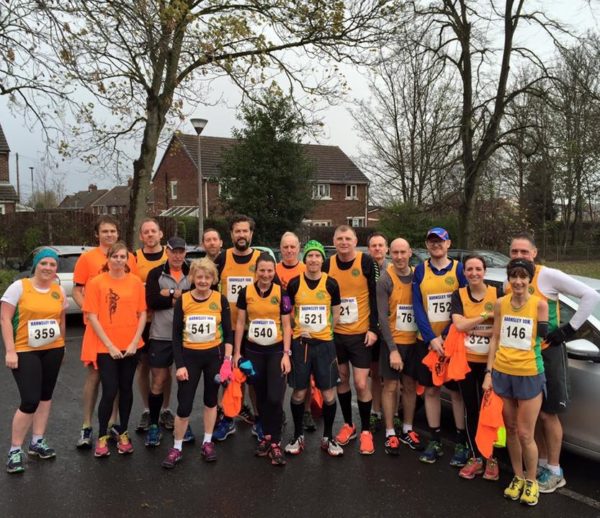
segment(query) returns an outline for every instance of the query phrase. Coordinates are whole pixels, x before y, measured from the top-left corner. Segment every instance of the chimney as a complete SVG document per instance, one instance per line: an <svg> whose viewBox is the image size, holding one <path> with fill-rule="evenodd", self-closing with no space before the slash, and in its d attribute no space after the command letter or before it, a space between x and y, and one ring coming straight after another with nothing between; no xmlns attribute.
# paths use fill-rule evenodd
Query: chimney
<svg viewBox="0 0 600 518"><path fill-rule="evenodd" d="M95 184L89 184L88 189L89 192L92 192L97 191L97 185Z"/></svg>

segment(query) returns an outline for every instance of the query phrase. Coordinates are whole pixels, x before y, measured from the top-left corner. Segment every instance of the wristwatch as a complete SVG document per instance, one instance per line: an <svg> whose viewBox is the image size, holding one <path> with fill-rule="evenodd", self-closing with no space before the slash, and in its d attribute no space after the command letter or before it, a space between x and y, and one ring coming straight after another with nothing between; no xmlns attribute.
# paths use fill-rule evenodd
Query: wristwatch
<svg viewBox="0 0 600 518"><path fill-rule="evenodd" d="M171 288L170 290L169 288L169 293L170 297L174 297L175 291L175 289Z"/></svg>
<svg viewBox="0 0 600 518"><path fill-rule="evenodd" d="M290 350L284 350L283 353L289 356L293 355L292 354L292 351Z"/></svg>

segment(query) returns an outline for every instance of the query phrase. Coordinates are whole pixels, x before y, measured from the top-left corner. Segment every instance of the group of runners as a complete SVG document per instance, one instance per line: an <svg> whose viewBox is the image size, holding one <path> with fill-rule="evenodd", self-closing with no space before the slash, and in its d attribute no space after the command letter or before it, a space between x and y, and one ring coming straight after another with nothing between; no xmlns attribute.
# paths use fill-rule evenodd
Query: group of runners
<svg viewBox="0 0 600 518"><path fill-rule="evenodd" d="M524 232L512 238L504 291L485 285L486 261L475 254L461 263L447 257L452 240L444 228L431 228L424 238L430 258L412 268L410 243L401 237L389 242L378 232L368 237L368 254L357 250L356 232L342 224L334 233L335 254L328 258L321 243L311 240L302 247L296 234L286 231L281 238L279 263L269 254L252 248L254 221L248 216L235 216L230 223L232 247L223 251L221 237L215 229L205 230L202 243L208 256L186 263L186 242L176 235L163 244L158 221L148 218L140 226L141 247L132 254L119 239L118 223L109 216L101 216L95 225L98 247L82 255L75 266L73 299L83 309L85 326L81 357L87 371L83 392L83 422L77 448L93 448L96 458L110 456L113 439L119 454L133 453L129 430L135 372L144 409L136 430L145 433L146 447L160 446L163 429L173 429L173 443L161 465L170 469L182 460L183 443L196 440L188 423L199 381L203 379L203 432L201 455L208 463L217 460L216 444L236 432L235 418L225 416L219 407L220 387L232 380L235 368L242 362L251 365L251 383L246 384L246 400L237 417L250 423L259 442L254 453L278 467L305 450L304 432L317 429L310 410L313 391L318 388L323 425L321 450L336 457L356 438L360 455L375 453L373 433L381 424L385 431L384 452L398 456L402 444L417 452L423 463L436 463L444 453L441 438L441 390L423 360L432 350L443 361L450 326L463 333L468 369L463 379L445 383L451 397L456 437L451 463L463 479L499 479L497 458L480 454L474 439L482 401L491 389L502 399L506 441L514 476L503 496L535 506L539 492L552 492L566 483L559 461L562 433L559 416L569 406L565 341L573 337L600 298L594 290L559 271L534 264L537 251L532 237ZM1 319L7 364L18 386L21 402L14 416L7 472L23 472L23 444L31 428L32 434L26 452L44 459L56 456L45 437L52 396L64 353L66 296L62 288L54 282L59 258L50 248L43 248L34 256L32 277L14 282L2 296ZM579 297L580 307L567 324L560 325L558 293ZM429 439L427 446L413 427L419 392L423 394ZM290 401L293 434L282 441L286 380L292 389ZM177 413L169 408L173 362L177 386ZM92 417L101 384L97 436L93 440ZM338 402L344 422L340 429L333 431ZM355 389L359 420L354 423L351 383Z"/></svg>

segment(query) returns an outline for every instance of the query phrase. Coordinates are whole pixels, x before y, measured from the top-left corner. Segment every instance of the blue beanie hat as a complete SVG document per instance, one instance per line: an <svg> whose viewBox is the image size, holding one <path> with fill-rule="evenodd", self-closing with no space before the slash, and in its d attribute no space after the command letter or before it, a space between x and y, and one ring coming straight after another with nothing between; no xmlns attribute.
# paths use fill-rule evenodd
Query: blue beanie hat
<svg viewBox="0 0 600 518"><path fill-rule="evenodd" d="M58 263L58 254L53 250L49 248L43 248L37 252L33 259L32 272L33 274L37 266L40 261L45 258L52 258Z"/></svg>

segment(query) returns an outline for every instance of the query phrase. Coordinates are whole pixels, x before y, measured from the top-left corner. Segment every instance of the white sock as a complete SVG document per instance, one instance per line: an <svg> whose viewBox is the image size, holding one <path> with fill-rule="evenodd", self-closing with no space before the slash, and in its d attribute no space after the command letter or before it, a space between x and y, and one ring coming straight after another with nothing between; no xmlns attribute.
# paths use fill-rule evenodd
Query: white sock
<svg viewBox="0 0 600 518"><path fill-rule="evenodd" d="M405 434L411 431L412 431L412 424L404 423L403 424L403 433L405 433Z"/></svg>
<svg viewBox="0 0 600 518"><path fill-rule="evenodd" d="M9 448L9 453L11 453L17 451L21 451L21 446L19 445L11 445L10 450Z"/></svg>
<svg viewBox="0 0 600 518"><path fill-rule="evenodd" d="M182 451L183 440L176 440L175 438L174 443L174 448L180 451Z"/></svg>
<svg viewBox="0 0 600 518"><path fill-rule="evenodd" d="M38 435L32 434L31 443L32 444L37 444L42 438L43 440L43 435Z"/></svg>
<svg viewBox="0 0 600 518"><path fill-rule="evenodd" d="M392 436L396 435L394 434L396 433L394 428L390 428L392 429L386 429L386 438Z"/></svg>
<svg viewBox="0 0 600 518"><path fill-rule="evenodd" d="M210 442L212 442L212 433L205 433L204 436L203 440L203 444Z"/></svg>
<svg viewBox="0 0 600 518"><path fill-rule="evenodd" d="M543 467L543 468L547 467L548 463L548 459L546 458L538 458L538 466Z"/></svg>
<svg viewBox="0 0 600 518"><path fill-rule="evenodd" d="M554 465L546 464L547 465L545 467L549 470L555 475L561 475L561 470L560 465Z"/></svg>

